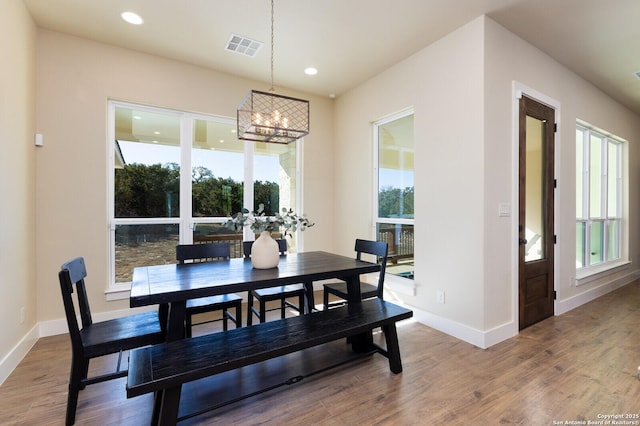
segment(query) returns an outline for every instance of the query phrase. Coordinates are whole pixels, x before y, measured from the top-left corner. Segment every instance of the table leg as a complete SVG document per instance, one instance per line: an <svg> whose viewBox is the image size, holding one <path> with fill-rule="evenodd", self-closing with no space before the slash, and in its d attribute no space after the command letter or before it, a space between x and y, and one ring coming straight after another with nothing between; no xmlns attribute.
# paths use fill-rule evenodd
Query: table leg
<svg viewBox="0 0 640 426"><path fill-rule="evenodd" d="M165 334L166 336L168 320L169 306L167 303L161 303L158 307L158 315L161 328L161 329Z"/></svg>
<svg viewBox="0 0 640 426"><path fill-rule="evenodd" d="M307 311L306 313L312 313L315 308L314 294L313 289L313 282L309 281L304 283L305 289L305 298L307 309L306 307Z"/></svg>
<svg viewBox="0 0 640 426"><path fill-rule="evenodd" d="M371 349L373 340L372 333L372 329L367 332L352 336L347 341L352 344L352 349L354 352L361 353L367 352ZM360 282L359 275L344 278L347 284L348 294L348 304L351 305L362 303L360 287Z"/></svg>
<svg viewBox="0 0 640 426"><path fill-rule="evenodd" d="M348 277L344 279L347 283L348 299L348 303L360 303L361 299L360 282L359 275Z"/></svg>
<svg viewBox="0 0 640 426"><path fill-rule="evenodd" d="M156 392L154 400L154 406L151 425L175 425L177 421L179 404L181 391L181 386ZM166 318L166 342L183 339L185 335L186 301L178 301L167 304L160 304L159 313L161 318Z"/></svg>
<svg viewBox="0 0 640 426"><path fill-rule="evenodd" d="M184 323L186 316L186 301L176 301L178 302L173 302L169 305L168 322L167 328L166 341L172 341L182 339L185 337L185 328Z"/></svg>

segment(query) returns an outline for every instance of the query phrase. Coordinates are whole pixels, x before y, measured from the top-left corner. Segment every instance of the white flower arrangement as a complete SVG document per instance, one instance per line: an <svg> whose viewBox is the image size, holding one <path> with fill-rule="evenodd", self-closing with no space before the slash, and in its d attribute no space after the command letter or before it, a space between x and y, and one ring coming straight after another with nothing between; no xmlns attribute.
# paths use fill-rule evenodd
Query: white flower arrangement
<svg viewBox="0 0 640 426"><path fill-rule="evenodd" d="M259 204L258 212L252 212L245 208L240 212L233 215L224 225L226 228L231 229L237 232L248 226L256 233L260 233L265 231L272 232L280 230L285 235L292 235L298 228L302 231L314 225L309 219L304 216L297 215L292 209L282 208L281 212L271 216L266 215L264 211L264 204Z"/></svg>

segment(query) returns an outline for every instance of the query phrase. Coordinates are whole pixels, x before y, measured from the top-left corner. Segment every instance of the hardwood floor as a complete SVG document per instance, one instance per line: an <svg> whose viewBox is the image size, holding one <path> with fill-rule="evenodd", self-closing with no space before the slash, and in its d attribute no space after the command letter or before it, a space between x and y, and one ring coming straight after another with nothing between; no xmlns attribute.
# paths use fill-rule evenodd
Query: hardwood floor
<svg viewBox="0 0 640 426"><path fill-rule="evenodd" d="M181 424L252 424L393 425L496 425L500 424L553 425L555 421L599 421L602 415L637 415L640 411L640 381L636 376L640 362L640 282L635 282L561 316L548 319L521 332L517 337L483 350L412 321L401 322L398 329L404 372L398 375L390 373L386 358L377 355L231 405L186 421ZM41 338L0 389L0 425L62 425L64 421L70 352L68 335ZM89 386L81 392L77 414L77 425L133 425L148 424L151 412L152 395L126 399L124 379ZM206 398L206 384L196 382L192 388L183 390L185 401L202 392ZM110 363L102 362L91 366L100 370ZM344 350L344 342L336 342L335 350ZM639 418L623 419L639 425Z"/></svg>

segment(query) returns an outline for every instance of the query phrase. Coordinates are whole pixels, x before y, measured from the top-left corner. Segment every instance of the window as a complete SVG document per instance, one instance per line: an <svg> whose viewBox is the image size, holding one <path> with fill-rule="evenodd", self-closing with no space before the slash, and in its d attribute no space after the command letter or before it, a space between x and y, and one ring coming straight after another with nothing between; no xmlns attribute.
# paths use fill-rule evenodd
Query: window
<svg viewBox="0 0 640 426"><path fill-rule="evenodd" d="M133 267L175 262L175 246L180 243L227 241L231 243L233 257L242 257L242 240L252 239L250 234L235 233L222 226L229 216L245 207L256 210L259 203L263 203L272 211L279 211L284 207L299 210L297 191L297 143L282 145L240 141L236 137L235 120L110 101L109 106L110 139L112 155L110 159L111 217L111 287L115 289L129 289ZM296 235L290 242L290 250L296 247Z"/></svg>
<svg viewBox="0 0 640 426"><path fill-rule="evenodd" d="M377 240L387 242L389 246L389 261L386 272L403 277L413 279L414 273L414 127L412 111L406 111L374 123L375 167L376 194L374 208Z"/></svg>
<svg viewBox="0 0 640 426"><path fill-rule="evenodd" d="M579 123L576 128L576 269L604 264L621 259L622 251L622 187L623 141L585 125Z"/></svg>

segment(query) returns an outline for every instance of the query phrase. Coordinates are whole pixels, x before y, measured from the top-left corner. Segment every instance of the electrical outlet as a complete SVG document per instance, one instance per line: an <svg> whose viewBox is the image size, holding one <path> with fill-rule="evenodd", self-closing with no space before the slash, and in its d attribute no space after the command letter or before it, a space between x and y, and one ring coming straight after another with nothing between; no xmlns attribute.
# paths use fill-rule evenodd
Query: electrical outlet
<svg viewBox="0 0 640 426"><path fill-rule="evenodd" d="M441 304L445 304L445 292L441 290L440 290L438 291L437 292L437 302Z"/></svg>
<svg viewBox="0 0 640 426"><path fill-rule="evenodd" d="M25 309L26 308L22 307L20 309L20 324L23 324L25 320Z"/></svg>

